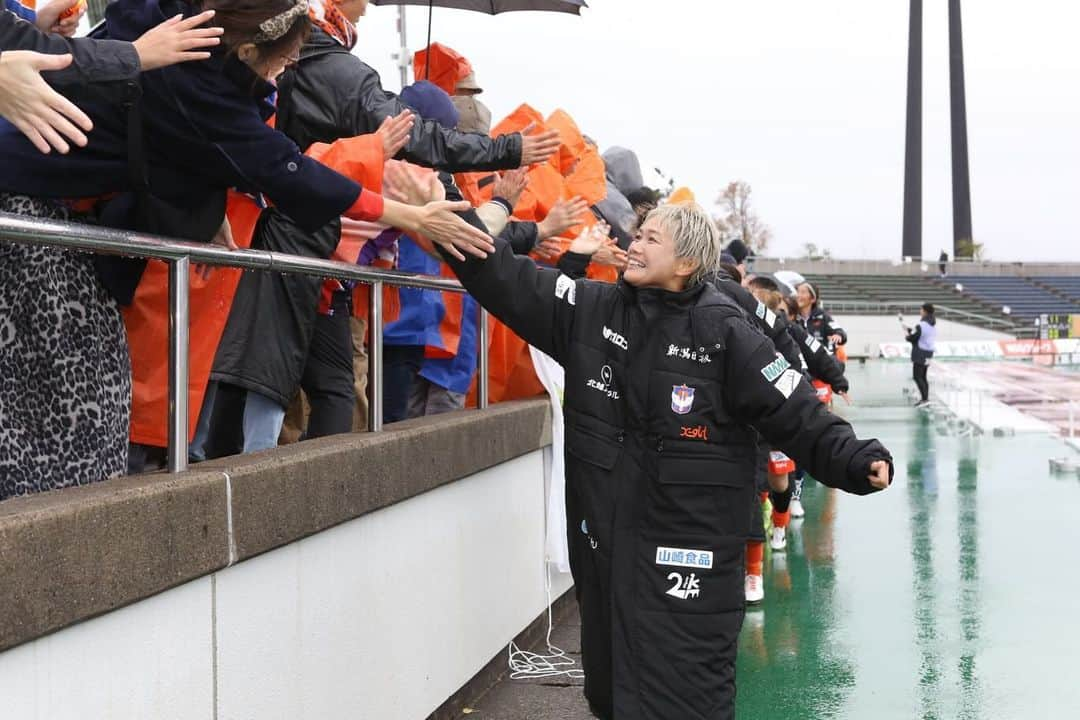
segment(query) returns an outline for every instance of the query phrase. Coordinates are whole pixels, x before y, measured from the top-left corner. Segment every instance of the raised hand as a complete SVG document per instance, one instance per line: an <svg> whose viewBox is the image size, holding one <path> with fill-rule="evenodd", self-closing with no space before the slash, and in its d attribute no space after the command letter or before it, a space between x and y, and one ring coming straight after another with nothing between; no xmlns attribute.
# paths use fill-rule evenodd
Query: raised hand
<svg viewBox="0 0 1080 720"><path fill-rule="evenodd" d="M421 206L433 201L445 199L445 189L435 173L425 169L412 166L404 162L396 161L387 164L384 173L384 197L410 205Z"/></svg>
<svg viewBox="0 0 1080 720"><path fill-rule="evenodd" d="M605 242L601 246L592 256L592 261L596 263L615 267L620 270L625 270L628 260L628 256L627 252L618 246L614 239L609 238L605 238Z"/></svg>
<svg viewBox="0 0 1080 720"><path fill-rule="evenodd" d="M528 172L526 168L521 168L509 171L500 176L494 185L493 192L494 196L503 198L509 202L512 207L517 205L521 195L528 184Z"/></svg>
<svg viewBox="0 0 1080 720"><path fill-rule="evenodd" d="M470 225L454 213L467 211L472 207L467 201L453 202L443 200L429 203L418 210L420 215L417 226L417 232L442 247L450 254L460 260L465 261L462 251L483 259L495 250L491 238L485 233Z"/></svg>
<svg viewBox="0 0 1080 720"><path fill-rule="evenodd" d="M183 62L209 59L210 53L201 49L217 46L224 31L219 27L199 27L211 20L215 14L212 9L186 19L179 15L163 22L145 33L133 43L138 54L142 71L150 71Z"/></svg>
<svg viewBox="0 0 1080 720"><path fill-rule="evenodd" d="M6 118L19 130L43 153L49 153L52 147L62 154L70 150L69 141L80 147L87 144L86 134L93 126L90 118L72 103L54 90L41 78L41 71L64 69L72 62L72 55L48 55L27 51L4 51L0 57L0 116Z"/></svg>
<svg viewBox="0 0 1080 720"><path fill-rule="evenodd" d="M530 123L521 133L522 137L521 168L546 161L559 149L560 141L557 131L553 130L544 131L535 135L529 135L535 128L535 123Z"/></svg>
<svg viewBox="0 0 1080 720"><path fill-rule="evenodd" d="M380 138L384 154L384 158L388 160L396 156L399 151L407 144L415 119L412 113L408 110L404 110L399 115L385 118L376 133Z"/></svg>
<svg viewBox="0 0 1080 720"><path fill-rule="evenodd" d="M560 200L553 206L546 217L538 225L539 240L543 240L560 235L580 223L588 209L588 203L580 197L575 197L568 200Z"/></svg>
<svg viewBox="0 0 1080 720"><path fill-rule="evenodd" d="M593 256L607 241L607 233L602 223L583 229L572 242L569 247L569 251L577 254Z"/></svg>
<svg viewBox="0 0 1080 720"><path fill-rule="evenodd" d="M80 19L85 15L87 8L86 0L80 0L69 6L65 4L65 0L53 0L47 4L40 7L36 10L35 24L42 32L59 34L65 37L72 37L77 30Z"/></svg>

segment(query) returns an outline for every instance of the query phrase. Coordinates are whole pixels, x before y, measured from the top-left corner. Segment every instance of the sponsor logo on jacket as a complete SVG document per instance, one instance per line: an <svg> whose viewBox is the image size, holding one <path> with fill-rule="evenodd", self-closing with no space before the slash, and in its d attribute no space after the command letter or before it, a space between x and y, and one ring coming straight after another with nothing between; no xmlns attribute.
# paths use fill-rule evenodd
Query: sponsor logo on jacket
<svg viewBox="0 0 1080 720"><path fill-rule="evenodd" d="M707 441L708 437L708 428L704 425L700 425L698 426L688 427L684 426L680 428L680 438Z"/></svg>
<svg viewBox="0 0 1080 720"><path fill-rule="evenodd" d="M696 573L691 573L685 577L680 573L672 572L667 576L667 580L675 583L671 588L666 591L666 594L684 600L696 598L700 596L700 582L696 577Z"/></svg>
<svg viewBox="0 0 1080 720"><path fill-rule="evenodd" d="M802 377L796 370L789 369L784 371L773 385L786 399L790 397L798 385Z"/></svg>
<svg viewBox="0 0 1080 720"><path fill-rule="evenodd" d="M576 284L574 280L563 274L560 274L556 281L555 290L556 297L561 300L564 300L571 305L576 305Z"/></svg>
<svg viewBox="0 0 1080 720"><path fill-rule="evenodd" d="M672 344L667 348L666 356L695 361L701 364L708 364L712 362L711 358L707 353L704 348L694 351L687 347L682 347Z"/></svg>
<svg viewBox="0 0 1080 720"><path fill-rule="evenodd" d="M764 322L768 327L773 328L775 325L776 319L776 315L761 302L759 301L755 312L756 316Z"/></svg>
<svg viewBox="0 0 1080 720"><path fill-rule="evenodd" d="M671 397L671 408L674 413L682 415L687 414L691 411L693 405L695 393L695 389L684 384L673 386Z"/></svg>
<svg viewBox="0 0 1080 720"><path fill-rule="evenodd" d="M656 550L656 564L660 565L684 567L712 569L713 565L713 555L712 551L664 547L660 546Z"/></svg>
<svg viewBox="0 0 1080 720"><path fill-rule="evenodd" d="M608 365L604 365L601 369L600 379L589 379L586 385L590 388L605 394L609 399L616 400L620 399L620 393L612 387L613 373L612 368Z"/></svg>
<svg viewBox="0 0 1080 720"><path fill-rule="evenodd" d="M628 350L628 343L624 336L619 333L612 330L605 325L602 330L603 338L624 350Z"/></svg>
<svg viewBox="0 0 1080 720"><path fill-rule="evenodd" d="M771 383L777 380L784 372L790 368L790 365L784 357L778 355L774 361L761 369L761 373L767 381Z"/></svg>

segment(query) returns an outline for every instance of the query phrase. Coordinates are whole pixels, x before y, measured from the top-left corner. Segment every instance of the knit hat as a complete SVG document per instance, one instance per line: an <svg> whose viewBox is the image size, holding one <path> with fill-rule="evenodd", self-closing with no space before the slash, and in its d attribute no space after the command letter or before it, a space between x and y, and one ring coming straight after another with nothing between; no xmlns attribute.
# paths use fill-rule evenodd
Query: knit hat
<svg viewBox="0 0 1080 720"><path fill-rule="evenodd" d="M731 241L724 250L737 260L735 264L742 264L750 254L748 248L741 240L736 238Z"/></svg>
<svg viewBox="0 0 1080 720"><path fill-rule="evenodd" d="M400 100L414 110L424 120L433 120L445 128L453 129L457 127L459 119L459 114L450 97L446 92L431 82L425 81L419 81L402 89Z"/></svg>

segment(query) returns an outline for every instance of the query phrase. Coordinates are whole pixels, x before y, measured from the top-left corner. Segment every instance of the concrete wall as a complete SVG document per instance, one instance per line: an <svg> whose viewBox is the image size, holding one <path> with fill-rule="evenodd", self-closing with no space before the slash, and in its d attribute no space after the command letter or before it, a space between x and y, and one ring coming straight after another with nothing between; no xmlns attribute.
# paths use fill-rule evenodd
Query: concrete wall
<svg viewBox="0 0 1080 720"><path fill-rule="evenodd" d="M550 412L546 398L400 423L380 433L340 436L201 465L186 474L140 476L0 503L0 719L39 720L118 718L237 719L426 718L490 662L546 609L544 454L550 444ZM550 595L555 599L569 588L569 577L556 576Z"/></svg>
<svg viewBox="0 0 1080 720"><path fill-rule="evenodd" d="M895 316L880 316L836 315L834 320L847 331L849 338L847 349L849 357L878 357L880 343L903 341L904 332ZM1012 339L1014 336L937 318L938 342L964 342ZM905 317L905 322L910 325L918 321L918 314L910 314Z"/></svg>
<svg viewBox="0 0 1080 720"><path fill-rule="evenodd" d="M542 451L536 451L325 531L127 607L0 653L0 717L24 720L107 718L248 719L425 718L546 608L544 548L544 488ZM567 577L559 576L552 591L556 597L568 588Z"/></svg>

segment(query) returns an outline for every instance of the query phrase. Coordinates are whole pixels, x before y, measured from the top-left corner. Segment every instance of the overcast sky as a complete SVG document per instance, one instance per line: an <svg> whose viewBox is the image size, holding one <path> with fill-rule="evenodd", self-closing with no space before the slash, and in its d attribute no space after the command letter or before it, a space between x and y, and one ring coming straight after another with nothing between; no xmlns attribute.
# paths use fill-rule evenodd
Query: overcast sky
<svg viewBox="0 0 1080 720"><path fill-rule="evenodd" d="M524 101L546 113L562 106L604 148L619 144L636 150L644 168L656 167L692 189L707 207L727 182L739 178L752 183L758 212L776 232L770 254L798 255L807 241L830 249L835 256L891 258L900 256L908 0L663 0L592 0L580 17L549 13L514 13L492 16L435 8L433 39L457 49L471 60L496 121ZM963 8L974 235L994 260L1080 260L1080 57L1074 36L1080 24L1080 4L1072 0L968 0ZM929 1L924 10L924 254L935 257L943 247L951 252L947 2ZM357 53L380 72L385 88L399 90L399 74L391 56L397 44L397 8L371 6L361 24ZM409 48L415 51L426 43L427 9L408 8Z"/></svg>

